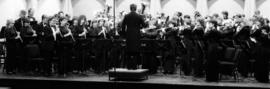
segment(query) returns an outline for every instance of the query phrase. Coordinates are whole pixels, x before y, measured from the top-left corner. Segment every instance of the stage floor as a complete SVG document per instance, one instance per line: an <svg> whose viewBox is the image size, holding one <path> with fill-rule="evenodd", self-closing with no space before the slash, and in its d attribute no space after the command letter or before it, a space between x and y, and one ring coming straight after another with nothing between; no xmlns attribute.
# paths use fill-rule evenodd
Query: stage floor
<svg viewBox="0 0 270 89"><path fill-rule="evenodd" d="M237 82L232 79L228 78L224 79L220 82L205 82L205 78L195 78L191 76L183 76L178 74L170 75L166 75L159 73L154 75L150 75L148 80L136 81L109 81L108 76L108 74L98 75L93 73L89 73L86 75L69 74L67 77L63 78L55 76L49 77L36 76L24 74L9 75L2 73L0 75L0 80L9 80L7 79L16 80L36 80L41 81L39 80L50 81L60 81L79 82L95 82L114 83L127 83L146 84L150 84L169 85L179 85L198 86L205 86L224 87L231 87L258 88L270 88L270 83L259 83L253 78L240 79L240 80L241 81Z"/></svg>

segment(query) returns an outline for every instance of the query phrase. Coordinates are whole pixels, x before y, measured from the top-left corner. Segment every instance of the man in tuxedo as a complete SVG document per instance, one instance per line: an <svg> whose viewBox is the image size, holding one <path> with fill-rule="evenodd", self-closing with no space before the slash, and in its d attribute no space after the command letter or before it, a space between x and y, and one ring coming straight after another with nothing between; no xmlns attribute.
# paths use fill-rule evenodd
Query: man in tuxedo
<svg viewBox="0 0 270 89"><path fill-rule="evenodd" d="M125 16L122 25L122 30L125 30L126 32L127 51L128 55L128 63L127 65L128 69L136 69L137 63L137 59L139 54L140 40L140 29L144 27L145 25L143 17L137 13L136 14L137 6L135 4L131 4L130 7L131 12Z"/></svg>

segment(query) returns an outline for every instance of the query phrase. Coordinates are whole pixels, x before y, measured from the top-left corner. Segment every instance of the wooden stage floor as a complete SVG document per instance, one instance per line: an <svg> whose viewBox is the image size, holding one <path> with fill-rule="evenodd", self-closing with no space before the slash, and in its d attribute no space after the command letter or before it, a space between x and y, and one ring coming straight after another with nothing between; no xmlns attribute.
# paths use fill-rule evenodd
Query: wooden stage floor
<svg viewBox="0 0 270 89"><path fill-rule="evenodd" d="M97 89L103 88L106 89L110 88L113 89L119 89L117 88L113 88L113 86L117 87L117 85L121 86L121 88L131 86L144 87L144 85L150 88L150 86L158 86L162 87L169 86L171 87L171 89L177 88L185 86L184 88L191 87L199 87L204 88L202 87L228 88L238 88L245 89L250 88L248 89L257 88L262 88L269 89L270 87L270 83L260 83L256 82L253 78L239 79L241 80L237 82L232 79L228 78L221 80L223 81L217 82L206 82L205 83L204 78L195 78L191 76L182 76L178 74L170 75L164 75L160 73L154 75L150 75L148 80L134 81L109 81L108 76L108 74L98 75L93 73L89 73L86 75L82 75L70 74L66 77L65 78L61 78L56 76L48 77L36 76L24 74L9 75L3 74L5 73L0 73L0 87L17 87L16 89L23 87L31 88L35 89L39 88L42 86L48 87L46 89L56 88L54 87L56 86L61 87L67 87L67 88L79 86L83 86L86 87L82 89L84 89L87 87L98 87ZM96 85L95 84L100 86L93 86L91 85ZM56 85L50 83L54 82ZM45 89L44 87L40 89ZM14 89L16 88L12 88L10 89ZM138 88L136 89L140 89L142 88Z"/></svg>

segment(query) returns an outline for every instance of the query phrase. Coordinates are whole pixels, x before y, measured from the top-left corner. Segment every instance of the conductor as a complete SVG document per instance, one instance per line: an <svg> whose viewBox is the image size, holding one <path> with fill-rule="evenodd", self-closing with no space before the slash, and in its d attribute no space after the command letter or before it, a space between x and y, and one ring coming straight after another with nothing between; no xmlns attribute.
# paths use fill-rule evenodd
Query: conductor
<svg viewBox="0 0 270 89"><path fill-rule="evenodd" d="M130 7L131 12L124 17L122 24L122 30L126 31L126 35L127 51L127 57L128 55L127 62L127 68L130 69L135 69L137 68L139 52L140 42L140 29L144 27L142 26L145 26L144 20L142 16L140 14L136 13L137 7L135 4L131 4Z"/></svg>

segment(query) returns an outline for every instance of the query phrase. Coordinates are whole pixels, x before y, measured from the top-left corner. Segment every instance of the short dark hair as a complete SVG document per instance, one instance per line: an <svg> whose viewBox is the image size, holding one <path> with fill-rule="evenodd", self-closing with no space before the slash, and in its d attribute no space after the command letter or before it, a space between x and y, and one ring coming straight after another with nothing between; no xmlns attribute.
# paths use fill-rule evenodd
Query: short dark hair
<svg viewBox="0 0 270 89"><path fill-rule="evenodd" d="M222 14L228 16L229 15L228 11L223 11Z"/></svg>
<svg viewBox="0 0 270 89"><path fill-rule="evenodd" d="M188 15L184 15L184 18L190 19L191 17Z"/></svg>
<svg viewBox="0 0 270 89"><path fill-rule="evenodd" d="M130 7L131 12L132 11L136 11L137 9L137 5L135 4L131 4Z"/></svg>
<svg viewBox="0 0 270 89"><path fill-rule="evenodd" d="M177 12L177 16L179 17L182 16L182 12Z"/></svg>
<svg viewBox="0 0 270 89"><path fill-rule="evenodd" d="M43 14L42 16L42 20L47 19L45 18L49 18L47 16Z"/></svg>
<svg viewBox="0 0 270 89"><path fill-rule="evenodd" d="M215 20L209 20L208 22L213 24L215 28L216 27L218 26L218 22Z"/></svg>
<svg viewBox="0 0 270 89"><path fill-rule="evenodd" d="M214 17L218 18L220 16L216 13L214 13L213 16Z"/></svg>

